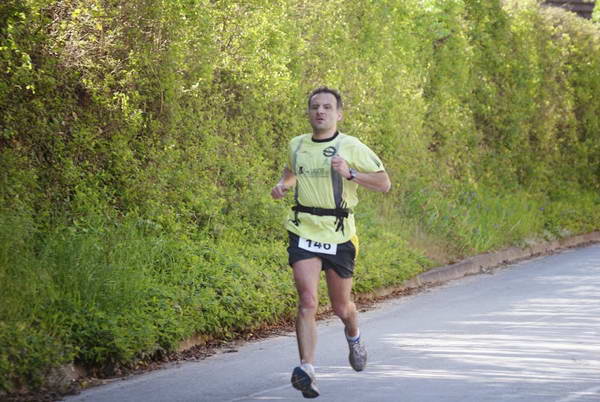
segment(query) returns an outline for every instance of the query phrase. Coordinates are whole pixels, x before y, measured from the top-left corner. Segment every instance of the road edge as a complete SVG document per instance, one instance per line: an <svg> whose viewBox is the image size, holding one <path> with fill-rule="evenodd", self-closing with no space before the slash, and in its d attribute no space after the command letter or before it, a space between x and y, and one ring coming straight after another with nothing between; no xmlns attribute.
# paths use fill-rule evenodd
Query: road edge
<svg viewBox="0 0 600 402"><path fill-rule="evenodd" d="M424 272L406 281L401 285L383 288L373 292L369 297L374 298L384 298L390 295L427 287L435 286L470 275L488 272L493 268L548 254L571 248L581 247L591 244L600 243L600 230L589 233L556 240L537 243L533 243L525 247L512 247L492 252L485 253L470 257L456 263L435 268Z"/></svg>

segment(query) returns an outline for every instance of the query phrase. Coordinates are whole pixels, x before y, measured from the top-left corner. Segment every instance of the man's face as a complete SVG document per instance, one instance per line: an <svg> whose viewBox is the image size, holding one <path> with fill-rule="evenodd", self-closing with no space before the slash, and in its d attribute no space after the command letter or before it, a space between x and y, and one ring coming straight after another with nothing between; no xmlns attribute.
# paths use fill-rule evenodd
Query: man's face
<svg viewBox="0 0 600 402"><path fill-rule="evenodd" d="M337 127L337 122L341 120L342 116L341 110L337 109L337 101L334 95L327 93L319 93L311 97L309 109L309 117L310 123L315 132L324 132Z"/></svg>

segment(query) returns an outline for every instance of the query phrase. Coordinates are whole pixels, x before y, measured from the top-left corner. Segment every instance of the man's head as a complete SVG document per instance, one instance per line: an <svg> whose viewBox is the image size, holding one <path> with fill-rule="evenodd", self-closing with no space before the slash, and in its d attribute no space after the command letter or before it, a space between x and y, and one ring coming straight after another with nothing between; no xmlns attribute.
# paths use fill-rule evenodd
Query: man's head
<svg viewBox="0 0 600 402"><path fill-rule="evenodd" d="M321 87L312 91L308 98L308 110L309 120L315 134L333 134L337 129L337 122L341 120L342 116L342 110L343 106L341 96L336 90L325 87Z"/></svg>
<svg viewBox="0 0 600 402"><path fill-rule="evenodd" d="M325 93L327 93L333 95L336 100L336 107L339 111L343 109L343 104L342 99L340 94L337 90L323 86L313 90L309 95L308 98L308 108L310 109L312 97L318 94Z"/></svg>

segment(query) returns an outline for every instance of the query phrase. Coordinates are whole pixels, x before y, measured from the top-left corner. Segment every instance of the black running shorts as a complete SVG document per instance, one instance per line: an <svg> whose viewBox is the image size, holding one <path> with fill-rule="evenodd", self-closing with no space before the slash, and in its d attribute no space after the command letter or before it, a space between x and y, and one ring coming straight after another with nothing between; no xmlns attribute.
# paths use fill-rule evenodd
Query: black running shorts
<svg viewBox="0 0 600 402"><path fill-rule="evenodd" d="M355 263L356 254L357 250L352 240L337 245L337 253L334 255L310 251L298 247L299 241L299 236L289 231L289 245L287 249L289 258L287 259L291 267L295 262L306 259L317 257L322 260L322 270L333 269L341 278L348 278L352 277Z"/></svg>

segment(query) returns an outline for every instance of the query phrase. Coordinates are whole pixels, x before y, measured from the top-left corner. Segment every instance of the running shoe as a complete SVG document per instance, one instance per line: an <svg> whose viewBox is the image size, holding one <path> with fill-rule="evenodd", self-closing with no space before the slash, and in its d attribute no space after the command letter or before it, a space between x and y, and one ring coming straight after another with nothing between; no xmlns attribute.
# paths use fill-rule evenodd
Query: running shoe
<svg viewBox="0 0 600 402"><path fill-rule="evenodd" d="M352 368L356 371L362 371L366 367L367 361L367 351L365 345L361 341L360 336L356 341L352 341L348 340L349 350L349 361Z"/></svg>
<svg viewBox="0 0 600 402"><path fill-rule="evenodd" d="M316 385L316 379L313 371L300 366L294 368L291 379L291 382L294 388L302 392L303 397L308 398L315 398L319 396L319 391Z"/></svg>

